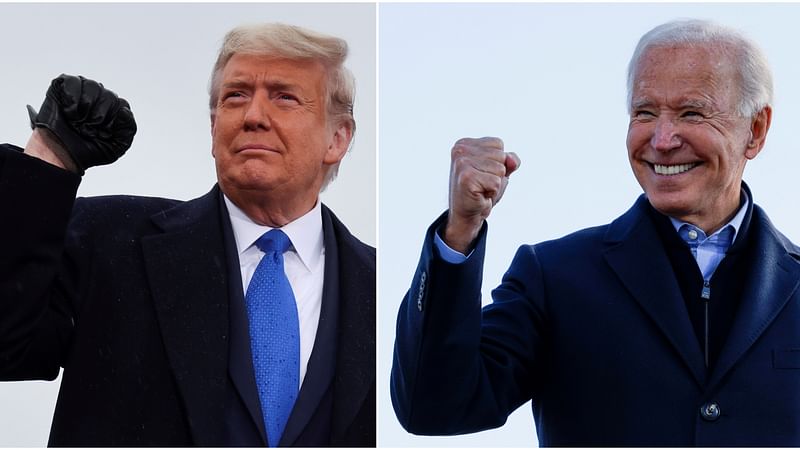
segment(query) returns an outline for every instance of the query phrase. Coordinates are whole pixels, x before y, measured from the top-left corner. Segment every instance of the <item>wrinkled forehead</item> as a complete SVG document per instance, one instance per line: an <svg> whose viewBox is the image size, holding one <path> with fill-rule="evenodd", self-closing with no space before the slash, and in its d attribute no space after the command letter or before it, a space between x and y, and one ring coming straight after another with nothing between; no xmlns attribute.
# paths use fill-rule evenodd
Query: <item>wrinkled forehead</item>
<svg viewBox="0 0 800 450"><path fill-rule="evenodd" d="M327 91L327 74L326 69L322 63L315 59L307 58L288 58L280 56L247 53L241 52L233 55L227 62L221 72L218 83L218 88L234 85L262 85L269 86L273 89L289 89L309 95L316 96L325 96Z"/></svg>
<svg viewBox="0 0 800 450"><path fill-rule="evenodd" d="M643 53L637 64L634 74L630 101L632 106L645 97L666 95L686 101L692 99L713 103L722 108L735 107L739 99L741 77L732 53L716 46L702 45L663 45L649 48Z"/></svg>
<svg viewBox="0 0 800 450"><path fill-rule="evenodd" d="M223 73L256 71L261 70L281 70L279 71L315 72L323 74L327 73L327 68L323 62L315 58L301 58L272 53L242 51L238 51L230 55L230 56L221 68Z"/></svg>
<svg viewBox="0 0 800 450"><path fill-rule="evenodd" d="M738 81L739 73L735 53L724 44L710 43L701 44L679 44L657 45L649 47L643 52L634 69L634 81L660 74L665 74L684 77L689 76L734 83Z"/></svg>

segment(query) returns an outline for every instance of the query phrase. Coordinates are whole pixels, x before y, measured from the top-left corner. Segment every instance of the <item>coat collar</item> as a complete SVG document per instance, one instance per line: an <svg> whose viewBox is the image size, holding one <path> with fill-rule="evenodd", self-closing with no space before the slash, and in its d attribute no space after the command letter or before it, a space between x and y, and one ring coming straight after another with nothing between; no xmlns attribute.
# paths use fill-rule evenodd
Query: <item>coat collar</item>
<svg viewBox="0 0 800 450"><path fill-rule="evenodd" d="M336 370L333 387L333 415L331 437L331 446L353 446L346 436L350 434L375 436L375 410L376 300L375 248L365 246L353 236L331 211L323 205L323 220L330 220L331 229L338 245L339 293L338 348L336 358ZM353 430L352 426L361 412L371 413L373 420L369 421L362 420L358 421L362 426L368 426L368 430Z"/></svg>
<svg viewBox="0 0 800 450"><path fill-rule="evenodd" d="M605 253L606 260L625 286L681 356L701 387L713 388L757 340L778 314L800 284L800 253L797 247L776 230L760 207L754 205L749 234L755 255L742 296L741 303L729 335L709 380L708 379L699 347L686 311L677 280L671 269L669 260L653 224L647 213L648 199L642 194L630 210L609 225L605 238L608 248Z"/></svg>
<svg viewBox="0 0 800 450"><path fill-rule="evenodd" d="M704 385L706 377L703 356L697 343L678 283L655 227L647 213L648 201L643 194L628 212L610 224L604 240L609 247L604 254L607 262L633 297L650 317L676 350L693 375L698 384Z"/></svg>
<svg viewBox="0 0 800 450"><path fill-rule="evenodd" d="M228 281L217 186L209 194L155 215L150 219L164 232L142 238L142 246L146 270L152 291L160 329L170 364L185 406L189 426L195 444L201 446L220 445L224 422L220 419L225 412L225 391L228 380L228 340L229 336L228 305ZM197 280L203 280L202 286Z"/></svg>

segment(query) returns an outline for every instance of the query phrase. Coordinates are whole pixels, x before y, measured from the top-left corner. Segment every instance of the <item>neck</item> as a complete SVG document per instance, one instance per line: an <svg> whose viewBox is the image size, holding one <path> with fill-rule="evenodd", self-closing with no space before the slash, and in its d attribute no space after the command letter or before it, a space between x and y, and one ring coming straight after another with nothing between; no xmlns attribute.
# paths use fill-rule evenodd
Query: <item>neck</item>
<svg viewBox="0 0 800 450"><path fill-rule="evenodd" d="M299 218L314 208L318 199L317 196L305 198L281 199L275 199L259 191L241 191L235 190L227 191L221 186L223 193L255 223L274 228L279 228Z"/></svg>
<svg viewBox="0 0 800 450"><path fill-rule="evenodd" d="M683 217L676 217L679 221L687 222L696 226L702 230L708 237L720 229L726 224L731 221L738 211L740 207L741 192L737 191L722 201L716 203L714 210L708 213L696 214L690 215Z"/></svg>

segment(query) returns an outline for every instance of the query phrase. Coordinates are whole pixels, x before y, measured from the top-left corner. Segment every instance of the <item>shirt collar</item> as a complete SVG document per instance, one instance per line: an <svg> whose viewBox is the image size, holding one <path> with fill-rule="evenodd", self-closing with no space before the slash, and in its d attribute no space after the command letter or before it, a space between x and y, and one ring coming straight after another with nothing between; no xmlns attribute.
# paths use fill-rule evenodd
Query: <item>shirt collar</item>
<svg viewBox="0 0 800 450"><path fill-rule="evenodd" d="M309 212L280 228L290 238L292 245L306 269L311 270L316 267L323 250L323 238L321 212L321 204L318 200L315 205ZM254 246L256 240L265 233L273 228L257 224L253 221L225 195L223 195L231 222L239 256Z"/></svg>
<svg viewBox="0 0 800 450"><path fill-rule="evenodd" d="M741 192L744 200L740 205L740 207L735 216L727 223L709 237L714 236L718 234L730 226L733 228L733 235L730 241L731 243L735 242L737 235L741 228L742 223L746 215L750 200L746 190L742 189ZM695 225L670 217L669 218L676 232L680 233L681 227L686 226L697 228Z"/></svg>

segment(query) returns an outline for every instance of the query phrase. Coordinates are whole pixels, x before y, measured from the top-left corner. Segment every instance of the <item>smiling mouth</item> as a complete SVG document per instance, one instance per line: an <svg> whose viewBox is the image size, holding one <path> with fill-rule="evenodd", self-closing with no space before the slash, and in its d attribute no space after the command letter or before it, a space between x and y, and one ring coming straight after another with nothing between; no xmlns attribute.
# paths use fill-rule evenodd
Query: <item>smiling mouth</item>
<svg viewBox="0 0 800 450"><path fill-rule="evenodd" d="M668 165L655 164L651 164L656 174L660 175L664 175L668 176L681 174L686 172L701 164L699 163L690 163L686 164Z"/></svg>

